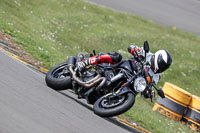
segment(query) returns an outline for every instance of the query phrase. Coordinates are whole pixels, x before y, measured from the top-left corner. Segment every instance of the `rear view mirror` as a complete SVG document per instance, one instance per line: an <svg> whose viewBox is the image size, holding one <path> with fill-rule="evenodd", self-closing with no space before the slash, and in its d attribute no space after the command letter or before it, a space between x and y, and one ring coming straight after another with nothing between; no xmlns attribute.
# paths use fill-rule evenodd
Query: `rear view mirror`
<svg viewBox="0 0 200 133"><path fill-rule="evenodd" d="M145 41L144 44L144 50L147 54L149 51L149 45L147 41Z"/></svg>
<svg viewBox="0 0 200 133"><path fill-rule="evenodd" d="M161 90L157 90L157 94L162 98L165 98L164 92Z"/></svg>
<svg viewBox="0 0 200 133"><path fill-rule="evenodd" d="M93 55L96 56L96 52L97 51L93 50Z"/></svg>

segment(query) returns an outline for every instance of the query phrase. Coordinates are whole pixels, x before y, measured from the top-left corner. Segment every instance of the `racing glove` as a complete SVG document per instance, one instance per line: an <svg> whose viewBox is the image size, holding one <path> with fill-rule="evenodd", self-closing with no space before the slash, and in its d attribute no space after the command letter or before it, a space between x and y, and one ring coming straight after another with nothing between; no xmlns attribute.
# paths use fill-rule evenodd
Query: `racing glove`
<svg viewBox="0 0 200 133"><path fill-rule="evenodd" d="M128 48L128 52L132 54L135 58L140 58L144 56L144 54L143 49L135 45L130 45Z"/></svg>

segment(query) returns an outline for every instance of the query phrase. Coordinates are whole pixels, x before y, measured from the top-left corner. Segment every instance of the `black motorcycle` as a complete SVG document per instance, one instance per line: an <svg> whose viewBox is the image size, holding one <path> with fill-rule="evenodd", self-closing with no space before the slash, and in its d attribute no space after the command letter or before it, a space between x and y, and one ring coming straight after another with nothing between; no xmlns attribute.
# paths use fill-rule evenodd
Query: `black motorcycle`
<svg viewBox="0 0 200 133"><path fill-rule="evenodd" d="M93 56L92 54L88 55L83 56L82 54L78 54L77 59L73 56L69 57L68 62L65 62L58 65L49 70L46 76L46 81L47 85L53 89L58 91L62 90L71 89L78 95L78 98L85 98L89 104L93 105L94 112L98 115L104 117L109 117L121 114L125 112L132 107L135 101L135 98L138 93L141 93L144 97L152 99L155 95L153 88L155 88L159 96L164 98L164 94L162 90L158 90L153 82L151 82L151 78L148 73L149 68L147 63L145 63L146 53L150 52L149 51L149 46L147 41L145 41L144 46L145 58L141 59L132 58L124 60L117 64L109 64L107 63L90 66L88 66L83 70L81 72L77 70L76 65L77 61L81 59L87 58ZM94 50L93 54L96 55Z"/></svg>

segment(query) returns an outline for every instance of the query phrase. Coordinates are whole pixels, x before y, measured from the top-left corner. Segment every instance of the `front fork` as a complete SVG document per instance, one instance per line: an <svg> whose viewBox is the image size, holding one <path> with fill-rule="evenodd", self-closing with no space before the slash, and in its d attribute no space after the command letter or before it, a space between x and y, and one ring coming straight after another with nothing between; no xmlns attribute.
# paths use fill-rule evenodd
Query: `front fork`
<svg viewBox="0 0 200 133"><path fill-rule="evenodd" d="M113 97L119 97L125 95L123 94L132 93L135 97L137 94L137 93L132 91L129 87L125 86L122 87L115 92L111 93L113 94Z"/></svg>

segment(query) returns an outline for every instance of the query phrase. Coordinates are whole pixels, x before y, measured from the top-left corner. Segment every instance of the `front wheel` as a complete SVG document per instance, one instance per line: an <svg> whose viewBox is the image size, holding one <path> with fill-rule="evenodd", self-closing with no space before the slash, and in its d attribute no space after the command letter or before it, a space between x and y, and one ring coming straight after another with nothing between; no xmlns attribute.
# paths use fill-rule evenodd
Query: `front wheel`
<svg viewBox="0 0 200 133"><path fill-rule="evenodd" d="M132 93L128 92L130 93L126 93L120 96L113 96L113 94L111 93L98 99L95 103L93 109L94 107L94 113L95 113L100 116L103 117L110 117L115 116L121 114L125 112L132 107L135 102L135 97Z"/></svg>

